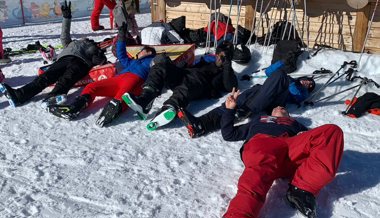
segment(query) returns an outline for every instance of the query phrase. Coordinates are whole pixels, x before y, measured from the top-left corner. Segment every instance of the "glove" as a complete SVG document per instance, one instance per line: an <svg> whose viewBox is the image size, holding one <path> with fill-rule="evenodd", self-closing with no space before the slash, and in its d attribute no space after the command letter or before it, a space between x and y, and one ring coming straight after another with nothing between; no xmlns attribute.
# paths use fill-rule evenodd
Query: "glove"
<svg viewBox="0 0 380 218"><path fill-rule="evenodd" d="M71 11L71 2L70 0L68 5L66 0L65 0L63 4L61 6L62 16L65 18L70 19L72 18Z"/></svg>
<svg viewBox="0 0 380 218"><path fill-rule="evenodd" d="M123 22L121 26L118 27L118 40L121 41L126 41L127 31L128 26L127 26L126 22Z"/></svg>

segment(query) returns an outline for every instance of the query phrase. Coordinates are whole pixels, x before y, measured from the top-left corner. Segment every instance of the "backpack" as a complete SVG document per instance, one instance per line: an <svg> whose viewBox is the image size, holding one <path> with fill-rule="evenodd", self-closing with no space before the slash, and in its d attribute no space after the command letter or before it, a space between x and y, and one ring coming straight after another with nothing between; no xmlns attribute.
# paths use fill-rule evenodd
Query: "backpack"
<svg viewBox="0 0 380 218"><path fill-rule="evenodd" d="M272 59L271 64L273 64L281 60L284 64L284 69L286 73L291 73L297 70L297 60L299 56L303 51L302 51L298 41L296 40L282 40L278 42L274 50Z"/></svg>
<svg viewBox="0 0 380 218"><path fill-rule="evenodd" d="M251 53L248 47L244 44L239 44L235 46L233 53L232 61L233 61L240 64L244 64L248 63L251 59Z"/></svg>
<svg viewBox="0 0 380 218"><path fill-rule="evenodd" d="M298 42L301 47L305 47L304 43L303 42L299 36L298 32L293 27L293 25L285 20L286 21L279 21L275 23L272 29L271 33L264 34L263 36L259 37L258 36L257 42L261 45L268 45L277 44L282 38L285 40L294 40ZM295 30L295 34L294 31L294 29ZM284 34L285 31L285 36Z"/></svg>

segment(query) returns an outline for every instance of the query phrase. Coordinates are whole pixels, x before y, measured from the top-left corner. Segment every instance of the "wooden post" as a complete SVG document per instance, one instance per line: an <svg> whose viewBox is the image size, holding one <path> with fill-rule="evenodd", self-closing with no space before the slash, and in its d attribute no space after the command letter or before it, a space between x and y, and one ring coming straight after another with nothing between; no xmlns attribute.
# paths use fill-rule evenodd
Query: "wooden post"
<svg viewBox="0 0 380 218"><path fill-rule="evenodd" d="M250 0L246 3L245 8L245 21L244 25L246 29L251 30L252 26L252 24L256 15L256 11L254 7L255 2L252 0Z"/></svg>
<svg viewBox="0 0 380 218"><path fill-rule="evenodd" d="M166 0L151 0L151 10L152 22L161 21L161 20L165 22L166 22Z"/></svg>
<svg viewBox="0 0 380 218"><path fill-rule="evenodd" d="M364 45L366 35L368 28L369 17L370 15L371 4L367 4L366 6L358 11L357 14L354 32L353 39L353 44L352 49L353 47L353 52L361 52L362 48Z"/></svg>

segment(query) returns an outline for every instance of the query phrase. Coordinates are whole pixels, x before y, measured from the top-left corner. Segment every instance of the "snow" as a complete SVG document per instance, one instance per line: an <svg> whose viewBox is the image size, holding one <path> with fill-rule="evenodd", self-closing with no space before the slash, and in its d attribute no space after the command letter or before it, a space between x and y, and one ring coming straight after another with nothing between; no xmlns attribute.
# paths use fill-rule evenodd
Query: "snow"
<svg viewBox="0 0 380 218"><path fill-rule="evenodd" d="M22 107L10 108L4 96L0 97L0 217L130 217L143 218L158 217L162 218L187 217L191 218L206 217L221 217L236 192L236 185L243 168L239 153L242 142L224 142L219 131L197 139L190 139L185 128L177 120L162 129L150 133L146 129L147 121L141 121L130 111L123 114L110 128L99 128L94 124L107 99L99 99L75 121L63 120L46 113L40 107L40 102L50 87ZM358 119L343 117L340 112L345 110L344 100L353 97L354 89L313 107L290 107L290 113L310 128L329 123L339 124L345 134L345 146L343 158L336 179L322 190L317 199L319 217L380 218L380 128L380 116L368 115ZM38 40L43 44L59 45L60 23L47 24L18 27L4 29L4 47L21 48ZM7 83L15 88L33 80L42 62L41 56L37 53L13 57L13 62L2 67ZM330 50L323 50L309 60L304 54L299 62L299 70L293 75L310 74L321 67L336 71L344 61L359 60L359 54ZM300 213L289 207L283 199L288 185L286 180L277 180L269 193L260 217L303 217ZM233 67L239 77L245 74L269 65L273 48L266 49L251 45L254 57L250 64L245 66L234 63ZM80 19L72 23L72 34L74 38L88 37L99 40L116 33L116 29L92 33L89 26L89 19ZM363 54L359 75L368 77L380 83L380 56ZM193 102L188 109L199 116L224 102L225 96L218 100L205 100ZM324 96L346 89L353 84L342 79L323 90ZM137 15L138 26L147 26L150 21L150 13ZM157 110L169 94L169 90L154 102L153 112ZM253 84L262 83L265 79L254 79L253 82L240 82L240 89L244 90ZM368 91L379 93L379 89L372 86L365 86L360 90L359 96ZM80 93L80 89L74 89L70 92L69 101ZM108 18L102 18L101 23L108 27ZM316 83L320 85L328 79L323 78ZM197 55L203 54L204 50L196 50Z"/></svg>

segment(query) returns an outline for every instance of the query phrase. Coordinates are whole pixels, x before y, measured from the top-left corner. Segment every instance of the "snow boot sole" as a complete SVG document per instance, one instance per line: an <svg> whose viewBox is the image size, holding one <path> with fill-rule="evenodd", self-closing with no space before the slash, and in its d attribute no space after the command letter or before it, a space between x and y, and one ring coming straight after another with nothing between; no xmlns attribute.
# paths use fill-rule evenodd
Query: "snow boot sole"
<svg viewBox="0 0 380 218"><path fill-rule="evenodd" d="M176 116L176 112L173 108L169 108L163 111L155 117L147 124L147 128L149 131L153 131L157 129L157 128L165 125L172 121Z"/></svg>
<svg viewBox="0 0 380 218"><path fill-rule="evenodd" d="M148 115L143 112L143 108L134 101L129 94L130 93L125 93L122 97L123 100L128 106L130 108L137 113L138 117L142 120L146 120L147 116Z"/></svg>

